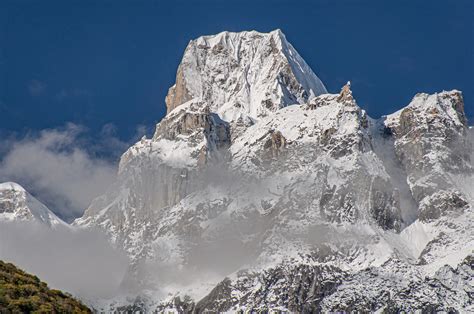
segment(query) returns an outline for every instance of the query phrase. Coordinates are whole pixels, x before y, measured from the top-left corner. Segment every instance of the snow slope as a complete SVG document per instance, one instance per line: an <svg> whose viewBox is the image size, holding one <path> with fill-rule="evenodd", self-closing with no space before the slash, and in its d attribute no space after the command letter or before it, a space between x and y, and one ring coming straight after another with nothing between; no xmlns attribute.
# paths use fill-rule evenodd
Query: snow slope
<svg viewBox="0 0 474 314"><path fill-rule="evenodd" d="M62 226L68 226L66 224L44 205L26 191L26 190L18 184L11 182L0 183L0 221L36 221L51 227Z"/></svg>

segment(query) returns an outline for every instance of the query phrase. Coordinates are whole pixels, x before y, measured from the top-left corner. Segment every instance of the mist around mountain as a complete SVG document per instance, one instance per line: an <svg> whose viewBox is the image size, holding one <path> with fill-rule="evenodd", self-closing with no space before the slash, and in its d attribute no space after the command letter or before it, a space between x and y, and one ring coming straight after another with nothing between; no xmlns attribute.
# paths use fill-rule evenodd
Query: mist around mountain
<svg viewBox="0 0 474 314"><path fill-rule="evenodd" d="M302 313L343 311L405 312L426 311L460 312L473 310L473 295L474 199L473 134L466 117L462 92L457 90L415 94L410 103L392 114L374 120L357 104L350 81L334 94L328 93L323 83L278 29L270 33L248 32L227 32L198 38L189 43L177 71L176 82L169 90L166 98L167 114L158 124L152 138L144 137L122 154L115 181L70 225L45 223L27 192L13 184L5 184L0 191L0 216L3 220L0 256L9 256L20 265L27 265L31 248L54 247L46 256L36 253L39 263L29 264L50 277L51 282L68 289L98 311L167 311L190 312L283 311ZM66 259L54 264L50 259L55 251ZM69 271L73 276L58 278Z"/></svg>

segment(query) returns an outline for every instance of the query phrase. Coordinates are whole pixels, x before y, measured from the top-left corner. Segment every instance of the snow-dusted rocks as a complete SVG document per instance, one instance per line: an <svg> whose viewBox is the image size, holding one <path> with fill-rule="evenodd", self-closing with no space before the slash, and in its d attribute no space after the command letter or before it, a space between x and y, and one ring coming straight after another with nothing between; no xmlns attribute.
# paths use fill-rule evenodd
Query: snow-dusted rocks
<svg viewBox="0 0 474 314"><path fill-rule="evenodd" d="M19 185L12 182L0 183L0 222L7 222L11 221L16 222L24 221L37 222L52 227L60 225L66 226L67 224L60 219L56 215Z"/></svg>
<svg viewBox="0 0 474 314"><path fill-rule="evenodd" d="M125 249L132 261L131 272L125 283L138 288L140 297L130 309L196 311L278 310L298 312L319 311L397 311L466 309L473 306L468 279L472 271L472 248L474 244L473 224L474 182L471 159L472 151L461 94L457 91L417 95L407 107L380 120L373 120L356 104L349 81L338 94L328 94L320 81L278 30L267 34L254 32L224 33L191 41L179 66L175 85L170 88L166 101L168 111L151 139L144 138L129 149L121 158L118 179L106 194L96 199L75 224L84 227L97 226L105 231L115 245ZM114 301L115 308L132 304Z"/></svg>
<svg viewBox="0 0 474 314"><path fill-rule="evenodd" d="M135 260L151 254L152 243L158 236L162 220L168 215L170 209L192 192L203 188L204 184L197 174L209 163L216 163L223 159L225 151L230 144L229 124L220 119L218 115L209 111L208 105L192 100L169 113L158 125L152 139L143 139L127 150L120 160L118 180L105 195L96 199L86 211L83 217L75 221L76 225L100 225L120 247L124 247Z"/></svg>
<svg viewBox="0 0 474 314"><path fill-rule="evenodd" d="M415 312L421 309L431 312L447 312L459 310L471 311L473 307L472 293L474 292L471 282L474 271L473 256L469 256L453 267L447 265L442 267L434 275L426 276L416 268L396 259L390 259L379 267L370 267L361 271L353 272L345 271L330 265L282 264L258 273L241 273L235 282L227 278L220 283L204 298L195 305L195 310L199 312L212 311L224 312L228 311L235 312L252 310L256 311L261 310L289 311L293 313L358 312Z"/></svg>
<svg viewBox="0 0 474 314"><path fill-rule="evenodd" d="M465 187L459 186L457 177L473 178L474 171L470 158L471 147L467 135L468 129L462 96L458 90L431 95L425 94L418 94L406 108L386 117L385 124L395 139L395 151L408 176L408 182L414 198L419 204L420 218L424 220L434 219L449 211L461 211L468 206Z"/></svg>
<svg viewBox="0 0 474 314"><path fill-rule="evenodd" d="M318 215L312 214L319 220L354 223L360 219L373 219L382 227L388 229L399 229L401 221L398 196L391 185L382 163L370 148L371 142L367 114L355 103L348 85L343 88L340 94L327 94L312 98L308 104L289 106L262 120L247 129L230 147L233 168L264 176L269 176L276 181L283 177L288 179L287 187L310 195L316 204L306 204L315 210L319 209Z"/></svg>
<svg viewBox="0 0 474 314"><path fill-rule="evenodd" d="M427 276L418 268L396 259L390 259L380 267L371 267L357 273L348 275L342 279L342 284L337 287L334 292L325 298L320 304L322 312L351 312L364 310L371 312L379 311L392 313L425 311L430 312L451 312L464 311L469 312L473 310L472 289L470 282L474 273L474 266L470 255L454 267L444 266L435 274Z"/></svg>
<svg viewBox="0 0 474 314"><path fill-rule="evenodd" d="M207 103L211 111L217 113L223 120L230 122L248 118L257 119L288 105L305 102L313 96L326 93L326 89L320 80L287 40L279 29L267 34L253 31L236 33L225 32L212 36L204 36L190 42L186 49L181 63L177 71L176 84L170 89L166 98L168 113L178 106L192 99L198 99Z"/></svg>

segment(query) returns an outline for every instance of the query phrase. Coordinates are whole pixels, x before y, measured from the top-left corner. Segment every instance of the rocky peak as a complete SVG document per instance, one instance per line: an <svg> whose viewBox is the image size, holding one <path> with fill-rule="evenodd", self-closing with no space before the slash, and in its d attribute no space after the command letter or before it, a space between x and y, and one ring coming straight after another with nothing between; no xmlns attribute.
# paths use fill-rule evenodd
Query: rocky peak
<svg viewBox="0 0 474 314"><path fill-rule="evenodd" d="M257 119L288 105L306 102L310 97L326 93L324 85L286 39L280 29L269 33L260 33L255 31L235 33L225 32L212 36L204 36L190 42L186 49L181 63L178 68L175 85L170 88L166 100L168 114L182 104L192 99L202 100L209 105L211 111L218 113L224 120L229 122L242 118Z"/></svg>
<svg viewBox="0 0 474 314"><path fill-rule="evenodd" d="M469 144L467 140L468 127L461 93L456 90L438 93L430 95L422 93L416 95L408 106L387 117L384 123L396 139L396 148L407 168L414 168L420 166L422 162L427 162L440 167L460 171L469 165ZM406 145L411 147L410 153L401 155L403 149ZM433 151L439 152L424 159L422 158L428 154Z"/></svg>
<svg viewBox="0 0 474 314"><path fill-rule="evenodd" d="M351 83L349 80L342 88L337 100L341 102L347 102L351 103L355 100L354 99L352 95L352 92L350 88L351 87Z"/></svg>
<svg viewBox="0 0 474 314"><path fill-rule="evenodd" d="M431 126L430 130L435 131L440 130L442 125L448 126L458 130L467 129L467 119L464 110L464 104L462 95L460 91L454 90L452 91L437 93L431 95L424 93L417 93L408 106L387 117L386 124L396 132L399 137L405 135L407 131L413 128L427 128Z"/></svg>
<svg viewBox="0 0 474 314"><path fill-rule="evenodd" d="M59 218L44 205L31 195L22 187L18 184L13 182L0 183L0 221L32 221L41 223L49 226L62 225L67 225Z"/></svg>
<svg viewBox="0 0 474 314"><path fill-rule="evenodd" d="M408 106L389 116L385 120L385 125L394 138L395 154L407 172L409 185L414 199L419 203L420 217L424 220L429 220L438 217L443 213L462 210L467 205L466 196L453 182L453 177L473 173L473 169L470 159L470 144L467 135L468 131L462 96L459 91L454 90L430 95L423 93L417 94Z"/></svg>

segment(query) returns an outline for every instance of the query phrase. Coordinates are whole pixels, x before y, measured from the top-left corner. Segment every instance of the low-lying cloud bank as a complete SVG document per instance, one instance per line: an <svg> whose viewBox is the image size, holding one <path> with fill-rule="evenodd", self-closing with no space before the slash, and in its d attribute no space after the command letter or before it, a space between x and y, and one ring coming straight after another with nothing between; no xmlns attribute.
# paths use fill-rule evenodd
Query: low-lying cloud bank
<svg viewBox="0 0 474 314"><path fill-rule="evenodd" d="M99 139L94 143L87 141L83 135L88 132L83 127L73 124L69 124L62 128L56 129L47 129L35 134L30 134L21 139L11 139L2 141L3 158L0 163L0 182L13 181L20 184L37 197L59 216L65 220L70 221L80 216L94 198L103 193L116 177L116 160L102 157L100 153L105 151L118 156L129 146L115 137L113 124L104 126Z"/></svg>
<svg viewBox="0 0 474 314"><path fill-rule="evenodd" d="M128 266L128 260L125 254L112 248L104 235L96 231L90 230L71 229L63 227L52 229L36 223L22 223L0 222L0 259L12 263L37 276L51 287L69 292L79 297L87 299L107 298L116 294L123 279Z"/></svg>

